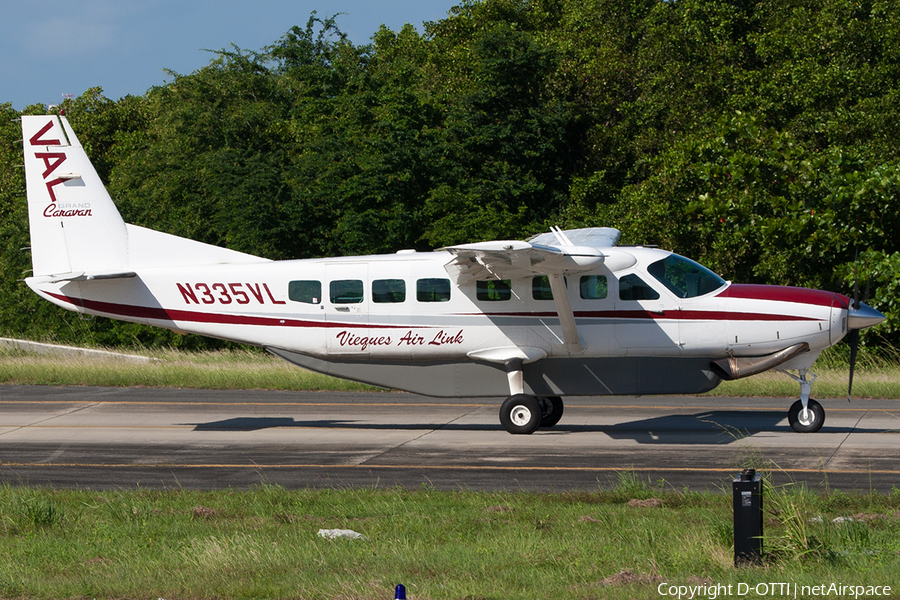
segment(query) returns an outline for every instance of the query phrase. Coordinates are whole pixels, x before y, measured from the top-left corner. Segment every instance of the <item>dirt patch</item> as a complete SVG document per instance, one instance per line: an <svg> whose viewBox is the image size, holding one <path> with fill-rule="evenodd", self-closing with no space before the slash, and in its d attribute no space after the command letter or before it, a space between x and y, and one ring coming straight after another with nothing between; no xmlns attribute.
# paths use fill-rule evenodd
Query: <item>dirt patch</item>
<svg viewBox="0 0 900 600"><path fill-rule="evenodd" d="M618 586L638 584L649 584L656 583L663 580L661 578L644 574L637 574L629 569L625 569L614 575L607 577L599 582L600 585L609 586Z"/></svg>
<svg viewBox="0 0 900 600"><path fill-rule="evenodd" d="M648 499L633 499L628 501L627 505L631 507L649 508L653 508L662 506L663 504L662 500L658 498L650 498Z"/></svg>
<svg viewBox="0 0 900 600"><path fill-rule="evenodd" d="M852 516L853 520L866 523L874 521L880 521L885 519L885 516L881 514L867 513L859 513Z"/></svg>
<svg viewBox="0 0 900 600"><path fill-rule="evenodd" d="M199 505L192 508L190 512L194 518L211 519L221 516L221 511L213 509L200 505Z"/></svg>

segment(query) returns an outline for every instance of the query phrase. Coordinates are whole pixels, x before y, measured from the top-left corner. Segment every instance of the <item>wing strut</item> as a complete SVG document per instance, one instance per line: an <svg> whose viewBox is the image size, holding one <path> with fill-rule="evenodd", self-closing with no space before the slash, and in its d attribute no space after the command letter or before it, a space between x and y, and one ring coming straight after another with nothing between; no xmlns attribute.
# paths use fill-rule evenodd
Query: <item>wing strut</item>
<svg viewBox="0 0 900 600"><path fill-rule="evenodd" d="M484 279L512 279L544 275L548 277L563 335L563 341L569 353L580 353L585 351L578 332L573 311L569 302L565 285L564 274L590 271L602 264L605 258L601 248L615 246L620 234L617 230L608 228L592 228L564 231L557 227L551 229L551 233L539 236L528 242L504 240L445 247L440 249L453 255L453 259L444 267L457 285ZM590 245L575 245L570 234L574 235L581 243Z"/></svg>
<svg viewBox="0 0 900 600"><path fill-rule="evenodd" d="M578 333L573 311L569 302L565 283L563 275L559 273L553 273L548 276L554 302L556 306L556 310L564 337L564 341L568 348L569 352L583 352L584 348L580 341L580 337Z"/></svg>

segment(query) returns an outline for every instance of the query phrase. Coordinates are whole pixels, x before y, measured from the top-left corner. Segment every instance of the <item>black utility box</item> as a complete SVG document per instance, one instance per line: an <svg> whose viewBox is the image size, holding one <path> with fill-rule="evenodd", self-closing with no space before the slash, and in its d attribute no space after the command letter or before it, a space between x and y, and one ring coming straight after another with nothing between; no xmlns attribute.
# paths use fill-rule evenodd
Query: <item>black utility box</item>
<svg viewBox="0 0 900 600"><path fill-rule="evenodd" d="M762 477L753 469L745 469L733 482L734 545L734 566L740 566L759 563L761 559L763 528L763 492Z"/></svg>

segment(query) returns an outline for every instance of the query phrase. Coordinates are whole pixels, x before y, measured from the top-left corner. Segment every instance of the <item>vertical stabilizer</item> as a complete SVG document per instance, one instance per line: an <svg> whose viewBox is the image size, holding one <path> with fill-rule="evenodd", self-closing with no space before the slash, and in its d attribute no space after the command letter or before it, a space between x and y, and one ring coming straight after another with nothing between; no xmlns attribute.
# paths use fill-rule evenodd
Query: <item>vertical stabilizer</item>
<svg viewBox="0 0 900 600"><path fill-rule="evenodd" d="M126 269L128 262L128 241L126 225L64 116L23 116L22 121L33 270L34 277L89 272L114 272Z"/></svg>

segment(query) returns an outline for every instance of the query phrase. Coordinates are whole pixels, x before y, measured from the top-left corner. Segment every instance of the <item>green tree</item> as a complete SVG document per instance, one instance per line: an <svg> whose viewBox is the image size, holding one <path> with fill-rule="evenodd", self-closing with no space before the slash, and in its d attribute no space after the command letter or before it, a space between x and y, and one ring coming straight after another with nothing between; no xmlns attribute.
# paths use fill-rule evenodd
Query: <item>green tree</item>
<svg viewBox="0 0 900 600"><path fill-rule="evenodd" d="M540 44L533 32L521 30L531 26L527 13L522 13L515 3L499 1L473 5L432 31L436 65L444 65L452 57L446 89L444 96L447 106L438 144L441 160L437 163L434 187L426 199L425 210L430 222L425 238L437 245L483 239L518 237L543 230L547 221L555 221L567 201L570 180L580 167L584 126L578 109L568 96L551 90L551 76L558 67L558 55ZM484 12L491 21L470 24Z"/></svg>

